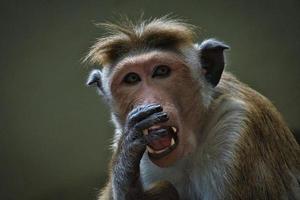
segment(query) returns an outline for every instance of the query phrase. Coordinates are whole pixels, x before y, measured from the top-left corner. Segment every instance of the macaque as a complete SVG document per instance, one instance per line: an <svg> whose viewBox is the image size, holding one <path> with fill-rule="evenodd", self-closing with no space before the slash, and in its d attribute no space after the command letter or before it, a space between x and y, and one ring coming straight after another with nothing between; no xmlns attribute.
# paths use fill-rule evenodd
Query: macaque
<svg viewBox="0 0 300 200"><path fill-rule="evenodd" d="M102 24L109 33L94 44L86 58L88 62L100 65L102 69L94 69L88 78L87 85L95 85L97 89L110 108L112 120L115 126L113 153L109 169L109 179L99 196L99 200L169 200L181 199L188 200L215 200L300 199L300 147L279 113L269 100L224 70L225 61L224 52L230 47L215 39L207 39L197 44L194 26L180 21L164 17L136 23L127 22L116 24Z"/></svg>

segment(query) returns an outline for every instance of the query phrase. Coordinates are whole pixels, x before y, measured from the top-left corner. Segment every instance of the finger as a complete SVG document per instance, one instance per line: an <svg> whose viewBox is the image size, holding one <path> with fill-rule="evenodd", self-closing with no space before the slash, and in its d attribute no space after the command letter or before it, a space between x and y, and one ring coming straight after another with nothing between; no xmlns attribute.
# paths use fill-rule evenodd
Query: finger
<svg viewBox="0 0 300 200"><path fill-rule="evenodd" d="M132 125L141 121L151 115L155 113L160 112L163 110L161 106L158 104L150 104L148 105L144 105L146 106L136 108L133 112L128 115L129 116L128 120L130 125Z"/></svg>
<svg viewBox="0 0 300 200"><path fill-rule="evenodd" d="M135 128L140 131L145 130L143 129L147 129L156 124L159 123L165 122L169 120L167 113L163 112L159 112L161 113L155 113L153 114L149 117L141 121L135 125Z"/></svg>
<svg viewBox="0 0 300 200"><path fill-rule="evenodd" d="M144 109L144 108L149 107L155 106L159 106L159 104L155 103L151 103L149 104L145 104L139 105L135 107L130 111L128 115L129 115L129 116L137 113Z"/></svg>
<svg viewBox="0 0 300 200"><path fill-rule="evenodd" d="M139 146L142 147L146 145L147 143L146 139L143 136L142 138L142 134L134 134L127 137L129 138L126 138L126 149L131 149L131 150L128 151L131 151L133 149L131 148L135 148Z"/></svg>

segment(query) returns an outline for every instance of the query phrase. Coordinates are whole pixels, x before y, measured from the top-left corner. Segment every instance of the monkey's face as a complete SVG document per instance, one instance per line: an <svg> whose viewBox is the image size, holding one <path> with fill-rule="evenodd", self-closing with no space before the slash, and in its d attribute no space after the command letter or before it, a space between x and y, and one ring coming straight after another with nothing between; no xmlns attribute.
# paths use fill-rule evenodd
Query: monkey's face
<svg viewBox="0 0 300 200"><path fill-rule="evenodd" d="M192 78L191 71L180 56L174 53L168 52L153 51L153 52L127 57L121 61L114 67L110 84L114 107L116 113L119 117L122 124L125 124L126 118L129 112L134 108L140 105L153 103L161 105L164 111L168 114L169 120L163 123L154 125L147 130L144 130L144 134L151 134L158 130L166 130L167 134L159 138L153 139L147 146L147 152L152 162L161 167L166 167L171 165L177 160L193 151L196 144L196 139L195 130L199 130L201 115L203 106L202 105L200 92L201 87L197 81Z"/></svg>

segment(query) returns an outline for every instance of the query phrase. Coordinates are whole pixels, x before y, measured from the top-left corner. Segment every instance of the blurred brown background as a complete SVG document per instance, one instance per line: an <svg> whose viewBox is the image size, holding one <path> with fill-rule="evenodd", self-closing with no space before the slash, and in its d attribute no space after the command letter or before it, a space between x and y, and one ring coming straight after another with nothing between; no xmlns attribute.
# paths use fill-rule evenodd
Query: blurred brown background
<svg viewBox="0 0 300 200"><path fill-rule="evenodd" d="M203 0L167 1L150 0L134 1L115 0L107 1L16 1L1 1L0 86L0 200L54 200L64 199L81 200L96 199L97 190L102 187L106 177L106 169L110 153L109 146L112 133L108 110L94 90L86 88L84 84L89 70L82 65L80 60L85 54L89 47L102 32L93 23L115 18L120 14L125 14L132 18L137 18L143 10L146 18L164 15L170 13L189 20L189 22L203 28L199 41L209 37L214 37L224 41L232 47L227 54L227 69L234 73L242 80L272 100L284 116L291 129L300 130L300 99L300 4L300 0L270 1Z"/></svg>

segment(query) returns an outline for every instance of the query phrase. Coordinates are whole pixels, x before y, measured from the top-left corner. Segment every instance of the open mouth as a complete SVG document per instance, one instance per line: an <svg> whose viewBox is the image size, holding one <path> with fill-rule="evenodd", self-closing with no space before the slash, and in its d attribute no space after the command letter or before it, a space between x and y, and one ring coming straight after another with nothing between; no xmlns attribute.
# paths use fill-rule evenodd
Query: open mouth
<svg viewBox="0 0 300 200"><path fill-rule="evenodd" d="M146 138L147 142L147 149L149 157L150 157L154 159L159 159L167 155L171 152L176 148L178 142L178 138L177 136L178 130L176 127L172 126L153 126L148 129L144 130L144 134Z"/></svg>

